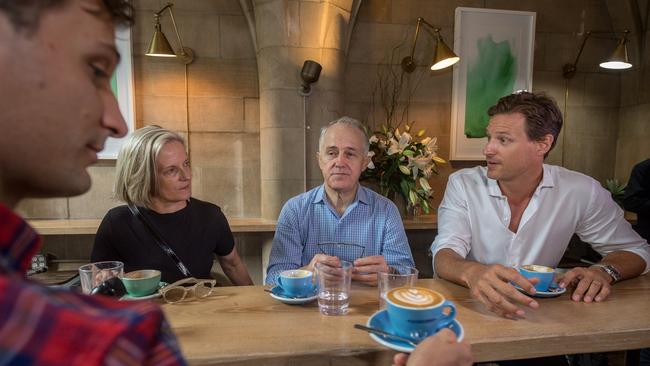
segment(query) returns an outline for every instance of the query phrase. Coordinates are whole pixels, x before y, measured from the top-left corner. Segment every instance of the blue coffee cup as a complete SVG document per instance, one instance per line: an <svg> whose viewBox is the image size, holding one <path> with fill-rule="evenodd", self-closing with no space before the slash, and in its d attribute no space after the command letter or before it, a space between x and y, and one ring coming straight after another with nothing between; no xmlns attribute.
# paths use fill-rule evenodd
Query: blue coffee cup
<svg viewBox="0 0 650 366"><path fill-rule="evenodd" d="M427 288L417 287L399 287L389 291L386 296L387 311L390 322L394 330L397 335L419 341L431 335L435 334L440 330L450 325L454 320L456 312L456 308L454 304L444 298L442 294Z"/></svg>
<svg viewBox="0 0 650 366"><path fill-rule="evenodd" d="M553 268L541 265L525 265L518 268L520 274L527 279L538 278L539 282L534 286L536 290L544 292L549 290L554 279L555 270Z"/></svg>
<svg viewBox="0 0 650 366"><path fill-rule="evenodd" d="M278 280L278 284L282 289L283 293L289 296L296 297L305 297L312 293L314 288L313 283L313 274L311 271L300 269L295 270L287 270L280 273Z"/></svg>

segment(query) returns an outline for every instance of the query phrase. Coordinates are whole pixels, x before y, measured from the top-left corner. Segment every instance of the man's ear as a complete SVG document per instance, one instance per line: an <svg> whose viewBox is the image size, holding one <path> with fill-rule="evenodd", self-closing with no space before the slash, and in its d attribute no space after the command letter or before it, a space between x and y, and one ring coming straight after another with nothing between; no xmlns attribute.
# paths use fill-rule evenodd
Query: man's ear
<svg viewBox="0 0 650 366"><path fill-rule="evenodd" d="M371 160L371 159L366 153L365 159L364 157L363 162L361 172L364 172L367 168Z"/></svg>
<svg viewBox="0 0 650 366"><path fill-rule="evenodd" d="M549 134L547 134L541 139L537 142L538 150L539 153L543 156L547 154L550 150L553 144L554 139L553 135Z"/></svg>

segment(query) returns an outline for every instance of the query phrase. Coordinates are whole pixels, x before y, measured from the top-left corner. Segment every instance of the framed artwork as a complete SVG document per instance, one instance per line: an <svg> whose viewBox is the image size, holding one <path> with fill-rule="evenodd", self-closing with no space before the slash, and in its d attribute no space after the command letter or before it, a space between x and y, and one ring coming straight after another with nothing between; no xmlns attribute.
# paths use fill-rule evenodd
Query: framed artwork
<svg viewBox="0 0 650 366"><path fill-rule="evenodd" d="M487 141L485 137L485 128L488 122L487 110L502 97L519 90L532 90L532 82L535 28L535 12L512 11L476 8L457 7L455 13L454 52L460 56L460 60L454 69L451 113L450 160L484 160L483 149Z"/></svg>
<svg viewBox="0 0 650 366"><path fill-rule="evenodd" d="M129 133L134 130L135 120L133 82L133 64L132 53L131 32L130 28L126 27L116 31L116 47L121 56L121 59L111 80L111 87L118 101L120 111L125 119ZM109 137L106 142L104 150L98 154L99 159L116 159L120 148L125 138L115 138Z"/></svg>

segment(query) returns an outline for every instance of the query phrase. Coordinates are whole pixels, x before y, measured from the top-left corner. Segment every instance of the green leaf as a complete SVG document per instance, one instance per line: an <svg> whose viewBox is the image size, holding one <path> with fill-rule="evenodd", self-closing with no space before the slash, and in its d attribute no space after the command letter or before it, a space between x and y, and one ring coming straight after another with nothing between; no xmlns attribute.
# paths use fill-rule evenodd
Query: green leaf
<svg viewBox="0 0 650 366"><path fill-rule="evenodd" d="M414 155L414 151L410 150L405 150L401 153L406 156L413 157Z"/></svg>
<svg viewBox="0 0 650 366"><path fill-rule="evenodd" d="M405 201L409 195L409 193L410 189L407 181L403 180L400 183L400 187L402 195L404 197Z"/></svg>
<svg viewBox="0 0 650 366"><path fill-rule="evenodd" d="M430 208L429 204L427 200L422 200L421 204L424 212L427 214L431 213L430 212Z"/></svg>

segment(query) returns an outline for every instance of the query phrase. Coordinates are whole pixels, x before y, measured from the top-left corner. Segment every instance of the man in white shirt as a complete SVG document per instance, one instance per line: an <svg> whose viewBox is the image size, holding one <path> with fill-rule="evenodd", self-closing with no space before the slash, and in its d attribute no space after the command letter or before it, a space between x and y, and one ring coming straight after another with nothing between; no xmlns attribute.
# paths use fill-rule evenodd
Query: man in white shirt
<svg viewBox="0 0 650 366"><path fill-rule="evenodd" d="M484 149L488 166L461 170L451 175L438 214L439 233L432 245L434 271L438 276L469 288L472 295L486 305L491 311L508 318L524 317L523 306L538 308L539 304L532 298L516 290L514 283L530 294L535 294L534 283L521 276L515 267L528 264L536 264L556 267L563 255L574 232L604 257L599 264L586 268L575 268L567 272L559 282L560 287L575 286L571 297L573 301L596 302L603 301L611 293L611 285L615 282L637 276L649 270L650 250L646 241L634 232L623 216L623 212L613 201L609 193L595 180L585 175L556 166L543 164L544 159L555 144L562 126L562 116L555 102L542 94L522 92L501 98L497 104L489 109L490 121L487 128L488 142Z"/></svg>

